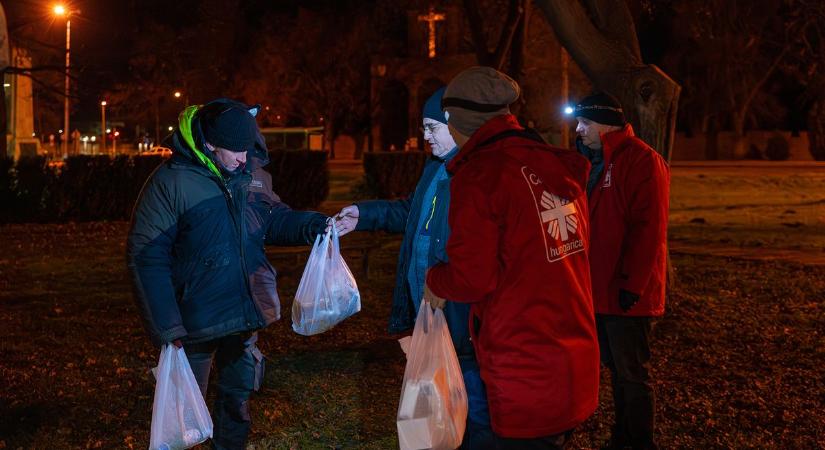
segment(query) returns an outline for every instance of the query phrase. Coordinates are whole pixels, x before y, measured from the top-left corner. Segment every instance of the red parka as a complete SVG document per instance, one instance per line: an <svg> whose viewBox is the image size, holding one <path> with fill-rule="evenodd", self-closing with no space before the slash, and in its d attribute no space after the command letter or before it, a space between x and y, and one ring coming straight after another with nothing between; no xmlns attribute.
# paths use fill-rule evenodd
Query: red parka
<svg viewBox="0 0 825 450"><path fill-rule="evenodd" d="M595 312L601 314L635 316L660 316L664 313L667 251L667 230L670 175L668 165L660 155L635 136L631 125L626 125L623 129L601 135L604 154L604 169L589 198L589 206L591 230L590 262ZM627 313L619 307L619 288L640 295L640 299Z"/></svg>
<svg viewBox="0 0 825 450"><path fill-rule="evenodd" d="M575 152L550 146L526 137L513 115L503 115L492 119L475 132L447 167L453 173L449 219L451 234L447 246L448 263L435 266L428 273L428 286L438 296L472 303L470 321L471 335L478 357L482 378L486 385L493 430L504 437L526 438L550 435L572 429L592 414L598 403L599 364L588 260L588 223L585 187L589 166L586 160Z"/></svg>

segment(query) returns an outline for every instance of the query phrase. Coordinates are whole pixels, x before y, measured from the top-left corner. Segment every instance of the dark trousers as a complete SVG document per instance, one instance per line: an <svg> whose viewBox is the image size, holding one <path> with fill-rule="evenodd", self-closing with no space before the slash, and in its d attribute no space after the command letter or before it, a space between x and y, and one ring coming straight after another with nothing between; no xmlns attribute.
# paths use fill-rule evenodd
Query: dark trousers
<svg viewBox="0 0 825 450"><path fill-rule="evenodd" d="M525 439L510 438L506 438L496 435L495 437L496 445L495 450L562 450L566 448L572 434L572 430L567 432L542 437Z"/></svg>
<svg viewBox="0 0 825 450"><path fill-rule="evenodd" d="M201 391L205 398L213 359L218 372L216 400L212 413L214 429L212 443L214 449L245 449L247 439L251 424L248 401L252 392L258 390L263 376L263 356L256 346L257 333L241 333L227 336L204 343L194 344L184 346L187 357Z"/></svg>
<svg viewBox="0 0 825 450"><path fill-rule="evenodd" d="M650 351L649 342L653 319L649 317L634 317L603 315L596 314L596 322L600 347L601 362L611 371L613 397L616 420L612 432L610 447L620 449L629 446L634 449L658 449L654 439L655 417L655 397L652 389L649 371Z"/></svg>

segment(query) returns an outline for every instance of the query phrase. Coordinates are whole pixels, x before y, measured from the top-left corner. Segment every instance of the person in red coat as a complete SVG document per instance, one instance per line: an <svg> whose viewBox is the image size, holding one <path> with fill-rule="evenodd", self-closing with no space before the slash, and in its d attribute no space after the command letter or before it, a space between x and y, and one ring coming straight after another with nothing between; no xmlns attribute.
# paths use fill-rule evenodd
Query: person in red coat
<svg viewBox="0 0 825 450"><path fill-rule="evenodd" d="M616 421L607 448L657 449L654 434L655 403L649 371L651 320L664 314L669 192L669 168L663 158L649 146L635 136L631 125L626 123L620 103L608 94L595 94L583 99L573 110L577 121L577 148L592 164L587 188L591 229L590 264L601 360L611 373Z"/></svg>
<svg viewBox="0 0 825 450"><path fill-rule="evenodd" d="M492 425L498 449L561 449L568 441L572 430L592 414L598 403L599 362L588 261L589 233L585 186L589 166L585 158L573 151L549 146L536 134L522 128L507 107L520 95L517 82L490 67L473 67L457 75L447 87L441 106L446 110L449 129L460 149L447 168L452 174L449 220L451 234L447 244L447 261L431 267L426 278L425 298L435 307L443 306L443 297L471 303L470 332L487 392Z"/></svg>

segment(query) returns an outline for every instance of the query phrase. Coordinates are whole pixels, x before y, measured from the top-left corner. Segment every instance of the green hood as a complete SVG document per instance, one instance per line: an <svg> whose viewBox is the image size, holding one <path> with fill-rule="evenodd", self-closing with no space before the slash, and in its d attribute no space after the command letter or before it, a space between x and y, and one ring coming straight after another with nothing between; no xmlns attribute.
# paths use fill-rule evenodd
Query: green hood
<svg viewBox="0 0 825 450"><path fill-rule="evenodd" d="M203 153L197 146L195 142L192 130L192 123L196 114L200 107L199 105L193 105L184 109L179 116L179 132L185 143L192 151L196 159L211 172L216 175L219 179L224 180L224 177L219 169L209 156Z"/></svg>

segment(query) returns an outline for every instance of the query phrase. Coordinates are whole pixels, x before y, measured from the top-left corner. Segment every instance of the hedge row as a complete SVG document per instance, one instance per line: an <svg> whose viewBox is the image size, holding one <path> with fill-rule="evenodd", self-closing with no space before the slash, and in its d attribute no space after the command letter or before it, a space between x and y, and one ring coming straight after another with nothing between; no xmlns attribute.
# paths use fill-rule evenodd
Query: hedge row
<svg viewBox="0 0 825 450"><path fill-rule="evenodd" d="M424 165L431 154L423 152L371 152L363 154L363 164L365 176L366 188L369 194L378 198L396 198L408 196L414 189L421 175Z"/></svg>
<svg viewBox="0 0 825 450"><path fill-rule="evenodd" d="M269 152L270 162L265 168L272 174L274 191L287 204L296 209L304 209L315 208L325 200L329 193L329 172L326 152L303 150L289 150L285 151L273 151Z"/></svg>
<svg viewBox="0 0 825 450"><path fill-rule="evenodd" d="M43 158L24 158L15 163L6 158L0 158L0 223L17 222L49 222L115 220L128 220L135 202L146 179L163 160L160 156L127 157L87 156L69 157L61 169L51 168ZM299 209L318 206L325 198L329 189L329 178L325 153L304 151L279 151L270 153L272 162L267 168L272 174L276 192L291 206Z"/></svg>

